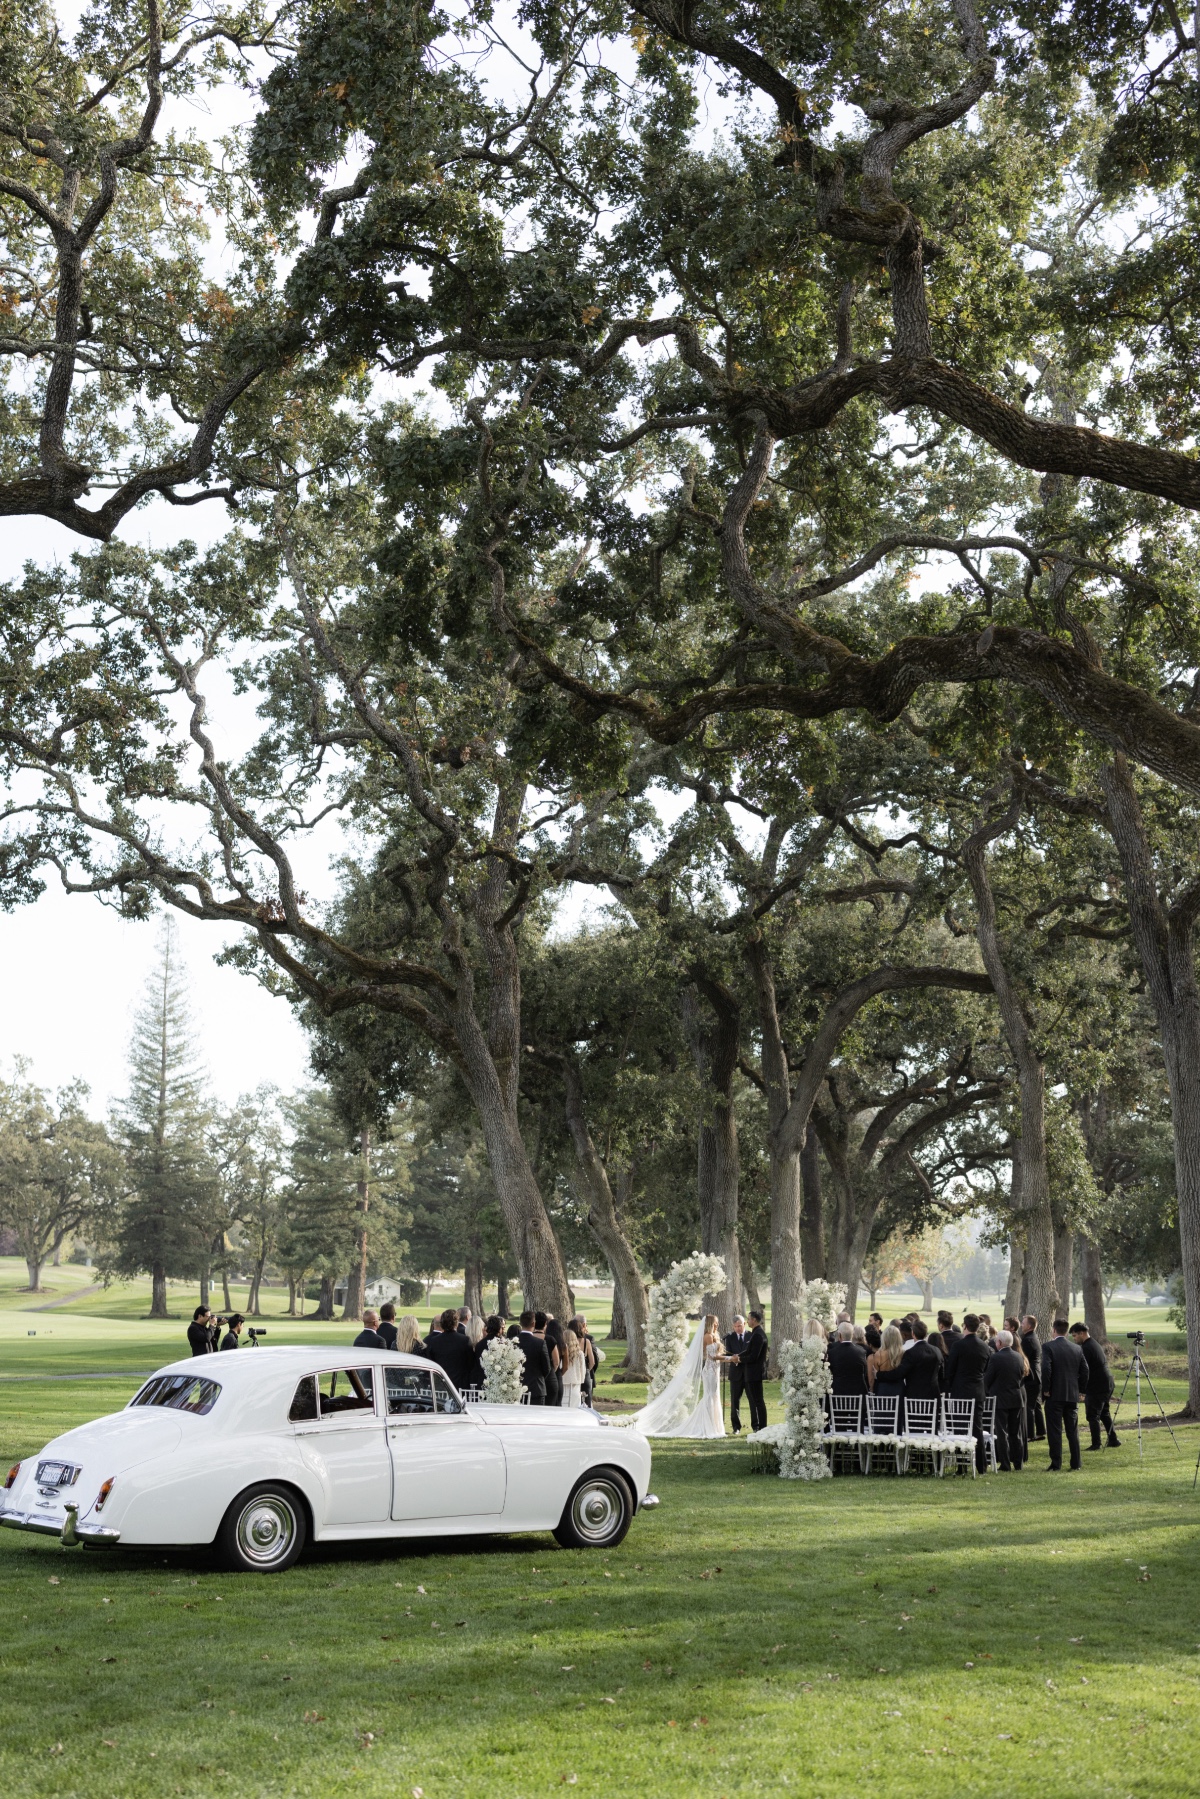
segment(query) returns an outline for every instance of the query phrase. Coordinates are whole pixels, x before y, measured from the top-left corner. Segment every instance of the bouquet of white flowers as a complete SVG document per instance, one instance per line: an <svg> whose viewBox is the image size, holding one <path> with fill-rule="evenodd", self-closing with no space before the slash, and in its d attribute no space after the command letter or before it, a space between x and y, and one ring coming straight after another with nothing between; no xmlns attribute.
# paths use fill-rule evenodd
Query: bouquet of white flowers
<svg viewBox="0 0 1200 1799"><path fill-rule="evenodd" d="M844 1309L847 1291L844 1284L832 1284L823 1279L813 1279L800 1288L798 1311L804 1317L816 1320L828 1331L835 1329L838 1313Z"/></svg>
<svg viewBox="0 0 1200 1799"><path fill-rule="evenodd" d="M500 1336L492 1339L482 1351L481 1358L484 1374L484 1403L505 1404L520 1404L522 1393L521 1371L525 1360L525 1354L516 1340Z"/></svg>
<svg viewBox="0 0 1200 1799"><path fill-rule="evenodd" d="M829 1477L831 1472L822 1441L824 1425L825 1397L831 1385L831 1376L823 1342L817 1338L807 1338L802 1343L785 1342L780 1349L781 1391L787 1419L776 1444L781 1478L817 1480Z"/></svg>
<svg viewBox="0 0 1200 1799"><path fill-rule="evenodd" d="M647 1361L651 1377L647 1399L653 1399L665 1389L679 1369L688 1346L689 1332L687 1315L706 1293L723 1291L728 1281L721 1258L696 1251L682 1261L673 1263L669 1272L650 1292L647 1337Z"/></svg>

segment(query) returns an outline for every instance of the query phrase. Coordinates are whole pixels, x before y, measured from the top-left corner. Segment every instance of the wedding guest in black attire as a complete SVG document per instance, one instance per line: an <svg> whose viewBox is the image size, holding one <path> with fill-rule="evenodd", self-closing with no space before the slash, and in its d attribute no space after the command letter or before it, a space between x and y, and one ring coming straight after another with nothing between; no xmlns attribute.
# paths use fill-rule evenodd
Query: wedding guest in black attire
<svg viewBox="0 0 1200 1799"><path fill-rule="evenodd" d="M245 1323L244 1315L234 1313L227 1319L228 1329L220 1344L221 1351L234 1350L240 1347L240 1333Z"/></svg>
<svg viewBox="0 0 1200 1799"><path fill-rule="evenodd" d="M992 1354L991 1347L976 1335L980 1322L976 1314L965 1314L963 1321L963 1331L948 1347L945 1375L949 1397L974 1400L974 1432L976 1440L976 1466L983 1473L985 1466L982 1433L982 1412L985 1395L984 1376Z"/></svg>
<svg viewBox="0 0 1200 1799"><path fill-rule="evenodd" d="M731 1433L735 1435L741 1431L741 1403L745 1390L745 1374L742 1362L738 1359L729 1361L728 1373L731 1409ZM740 1358L748 1346L749 1338L744 1317L737 1315L733 1321L733 1330L724 1337L724 1350L727 1357Z"/></svg>
<svg viewBox="0 0 1200 1799"><path fill-rule="evenodd" d="M461 1391L465 1387L479 1385L481 1377L475 1348L465 1336L459 1336L457 1329L458 1316L456 1308L449 1308L440 1315L440 1331L431 1331L426 1341L425 1352L427 1358L441 1367L455 1387Z"/></svg>
<svg viewBox="0 0 1200 1799"><path fill-rule="evenodd" d="M1030 1368L1030 1373L1025 1382L1026 1402L1026 1428L1027 1440L1044 1440L1047 1431L1041 1405L1042 1381L1042 1346L1037 1333L1037 1318L1030 1314L1024 1318L1021 1325L1020 1344Z"/></svg>
<svg viewBox="0 0 1200 1799"><path fill-rule="evenodd" d="M927 1341L930 1346L940 1358L942 1370L942 1383L944 1388L944 1374L947 1351L947 1346L941 1335L936 1329L928 1333Z"/></svg>
<svg viewBox="0 0 1200 1799"><path fill-rule="evenodd" d="M535 1314L529 1310L521 1314L518 1342L525 1355L521 1376L522 1383L529 1392L529 1404L545 1406L553 1372L545 1340L535 1327Z"/></svg>
<svg viewBox="0 0 1200 1799"><path fill-rule="evenodd" d="M379 1322L376 1328L387 1349L396 1350L398 1339L398 1329L395 1321L396 1309L394 1303L386 1302L380 1307Z"/></svg>
<svg viewBox="0 0 1200 1799"><path fill-rule="evenodd" d="M912 1322L913 1346L904 1353L903 1360L906 1398L926 1400L937 1398L941 1390L944 1358L928 1341L928 1326L918 1317Z"/></svg>
<svg viewBox="0 0 1200 1799"><path fill-rule="evenodd" d="M761 1311L751 1310L749 1316L750 1334L744 1350L738 1353L734 1366L739 1366L743 1372L745 1392L749 1403L751 1430L756 1431L766 1427L767 1417L763 1388L766 1370L769 1343L763 1328Z"/></svg>
<svg viewBox="0 0 1200 1799"><path fill-rule="evenodd" d="M545 1341L550 1354L553 1379L553 1389L548 1391L548 1404L561 1407L563 1399L563 1383L562 1372L567 1355L563 1326L552 1314L540 1315L546 1319L543 1328Z"/></svg>
<svg viewBox="0 0 1200 1799"><path fill-rule="evenodd" d="M456 1315L457 1319L456 1329L457 1333L465 1336L469 1335L469 1328L472 1316L471 1309L465 1305L459 1308Z"/></svg>
<svg viewBox="0 0 1200 1799"><path fill-rule="evenodd" d="M867 1354L865 1349L853 1341L853 1327L849 1322L838 1325L835 1340L828 1346L827 1357L832 1379L831 1391L834 1395L850 1397L864 1394L868 1391Z"/></svg>
<svg viewBox="0 0 1200 1799"><path fill-rule="evenodd" d="M1042 1392L1045 1405L1046 1431L1050 1456L1048 1471L1062 1471L1062 1438L1065 1429L1070 1455L1070 1467L1074 1472L1082 1468L1078 1430L1078 1401L1089 1385L1089 1367L1081 1347L1069 1337L1067 1320L1055 1319L1053 1325L1053 1338L1042 1346Z"/></svg>
<svg viewBox="0 0 1200 1799"><path fill-rule="evenodd" d="M990 1356L984 1376L985 1393L996 1398L995 1425L995 1440L1000 1466L1003 1471L1020 1471L1024 1461L1024 1435L1023 1428L1025 1359L1014 1347L1011 1331L1003 1330L997 1334L995 1352Z"/></svg>
<svg viewBox="0 0 1200 1799"><path fill-rule="evenodd" d="M216 1351L216 1344L213 1339L214 1335L211 1312L208 1306L202 1304L195 1308L193 1319L187 1330L187 1336L192 1355L206 1355Z"/></svg>
<svg viewBox="0 0 1200 1799"><path fill-rule="evenodd" d="M1091 1336L1085 1324L1077 1323L1071 1327L1070 1334L1082 1351L1088 1366L1088 1378L1085 1395L1085 1413L1091 1436L1090 1450L1099 1451L1102 1447L1102 1426L1109 1447L1120 1447L1120 1441L1115 1432L1110 1409L1110 1402L1115 1386L1114 1378L1101 1344Z"/></svg>
<svg viewBox="0 0 1200 1799"><path fill-rule="evenodd" d="M895 1325L888 1325L883 1329L881 1347L869 1357L867 1366L868 1382L872 1393L884 1398L893 1394L903 1394L905 1381L903 1342L899 1328Z"/></svg>
<svg viewBox="0 0 1200 1799"><path fill-rule="evenodd" d="M379 1334L376 1328L379 1321L378 1313L372 1309L366 1309L363 1314L363 1328L354 1340L353 1346L379 1348L386 1347L384 1340Z"/></svg>
<svg viewBox="0 0 1200 1799"><path fill-rule="evenodd" d="M945 1345L948 1354L953 1341L959 1340L964 1333L953 1322L952 1314L947 1311L939 1311L937 1315L937 1327Z"/></svg>
<svg viewBox="0 0 1200 1799"><path fill-rule="evenodd" d="M881 1347L883 1323L881 1314L873 1313L869 1314L867 1323L864 1329L864 1335L869 1351L873 1353Z"/></svg>
<svg viewBox="0 0 1200 1799"><path fill-rule="evenodd" d="M597 1370L599 1366L596 1355L596 1346L589 1332L586 1318L580 1314L569 1322L581 1337L585 1359L585 1372L581 1397L583 1405L591 1406L595 1387Z"/></svg>

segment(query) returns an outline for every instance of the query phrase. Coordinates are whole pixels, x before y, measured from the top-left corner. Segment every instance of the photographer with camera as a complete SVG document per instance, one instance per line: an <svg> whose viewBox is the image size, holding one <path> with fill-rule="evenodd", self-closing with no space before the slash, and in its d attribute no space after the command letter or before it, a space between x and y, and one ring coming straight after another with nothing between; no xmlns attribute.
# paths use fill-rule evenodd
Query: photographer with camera
<svg viewBox="0 0 1200 1799"><path fill-rule="evenodd" d="M235 1350L240 1347L240 1334L245 1322L244 1316L235 1313L227 1319L228 1330L220 1343L220 1351Z"/></svg>
<svg viewBox="0 0 1200 1799"><path fill-rule="evenodd" d="M1085 1323L1076 1322L1071 1328L1070 1335L1081 1349L1088 1366L1088 1381L1084 1396L1086 1420L1091 1432L1090 1450L1097 1451L1102 1448L1101 1427L1103 1426L1108 1447L1120 1447L1120 1441L1115 1432L1110 1409L1110 1402L1115 1386L1115 1380L1102 1347L1090 1334Z"/></svg>
<svg viewBox="0 0 1200 1799"><path fill-rule="evenodd" d="M215 1331L216 1329L210 1309L205 1303L195 1307L192 1323L188 1327L187 1336L192 1355L205 1355L216 1351Z"/></svg>

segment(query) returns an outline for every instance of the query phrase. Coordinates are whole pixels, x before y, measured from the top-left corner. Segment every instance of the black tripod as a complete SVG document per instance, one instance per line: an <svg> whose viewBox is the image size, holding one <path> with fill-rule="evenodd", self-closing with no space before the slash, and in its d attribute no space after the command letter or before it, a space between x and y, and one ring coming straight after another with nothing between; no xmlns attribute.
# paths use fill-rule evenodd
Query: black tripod
<svg viewBox="0 0 1200 1799"><path fill-rule="evenodd" d="M1143 1441L1143 1413L1141 1381L1144 1375L1162 1419L1168 1430L1176 1447L1179 1448L1178 1440L1170 1426L1168 1418L1142 1355L1143 1334L1139 1332L1133 1334L1134 1347L1130 1366L1126 1373L1120 1396L1112 1410L1112 1428L1115 1433L1117 1414L1125 1397L1131 1376L1135 1383L1136 1422L1139 1458L1144 1458Z"/></svg>

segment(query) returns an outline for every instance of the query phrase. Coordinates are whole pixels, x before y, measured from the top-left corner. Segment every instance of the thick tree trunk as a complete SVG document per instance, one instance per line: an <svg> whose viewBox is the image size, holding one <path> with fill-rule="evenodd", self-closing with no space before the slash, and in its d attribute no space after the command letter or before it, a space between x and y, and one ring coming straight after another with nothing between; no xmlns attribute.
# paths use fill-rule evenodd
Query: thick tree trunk
<svg viewBox="0 0 1200 1799"><path fill-rule="evenodd" d="M256 1260L253 1269L247 1304L247 1312L250 1317L262 1317L261 1304L261 1289L263 1278L266 1258L265 1253Z"/></svg>
<svg viewBox="0 0 1200 1799"><path fill-rule="evenodd" d="M720 1293L705 1295L702 1307L718 1316L722 1334L729 1332L740 1305L741 1274L737 1233L740 1166L734 1098L734 1081L740 1050L740 1009L728 987L697 969L692 974L711 1011L707 1021L701 1018L699 1005L691 994L685 995L684 1018L702 1088L697 1155L697 1181L702 1251L720 1258L726 1271L726 1285Z"/></svg>
<svg viewBox="0 0 1200 1799"><path fill-rule="evenodd" d="M481 1256L477 1255L467 1258L464 1268L464 1294L463 1305L471 1310L474 1317L481 1317L483 1313L483 1265Z"/></svg>
<svg viewBox="0 0 1200 1799"><path fill-rule="evenodd" d="M40 1259L35 1260L25 1256L28 1282L27 1291L34 1293L40 1291L40 1275L43 1264Z"/></svg>
<svg viewBox="0 0 1200 1799"><path fill-rule="evenodd" d="M773 964L761 934L746 945L745 953L754 979L760 1025L762 1077L767 1098L770 1193L771 1373L779 1373L779 1351L784 1341L799 1341L803 1323L800 1304L804 1275L801 1228L804 1194L801 1165L803 1151L781 1136L791 1104L790 1068L779 1022ZM743 1271L749 1297L751 1278L748 1266ZM750 1303L758 1310L756 1293Z"/></svg>
<svg viewBox="0 0 1200 1799"><path fill-rule="evenodd" d="M586 1122L581 1074L577 1065L569 1056L562 1059L566 1120L587 1201L587 1222L606 1259L614 1281L614 1312L619 1297L628 1350L624 1365L629 1380L649 1379L645 1358L648 1323L648 1296L633 1248L625 1232L606 1165L596 1149ZM625 1199L629 1196L632 1174L625 1170Z"/></svg>
<svg viewBox="0 0 1200 1799"><path fill-rule="evenodd" d="M1045 1139L1045 1070L1036 1050L1024 1007L1008 974L1001 947L993 895L986 865L985 844L1015 826L1022 806L1016 797L1003 819L976 829L964 846L964 860L976 902L978 939L984 964L996 995L1003 1027L1017 1066L1021 1123L1017 1154L1020 1164L1019 1186L1022 1220L1025 1230L1025 1269L1028 1286L1028 1310L1034 1312L1043 1331L1056 1309L1057 1294L1054 1263L1054 1240Z"/></svg>
<svg viewBox="0 0 1200 1799"><path fill-rule="evenodd" d="M232 1303L229 1286L229 1276L227 1267L222 1269L223 1300L224 1306L227 1313L232 1310Z"/></svg>
<svg viewBox="0 0 1200 1799"><path fill-rule="evenodd" d="M210 1268L207 1260L202 1266L199 1283L199 1300L202 1305L208 1306L210 1302Z"/></svg>
<svg viewBox="0 0 1200 1799"><path fill-rule="evenodd" d="M931 1314L934 1308L932 1280L928 1280L918 1277L922 1296L922 1310Z"/></svg>
<svg viewBox="0 0 1200 1799"><path fill-rule="evenodd" d="M548 1311L560 1319L570 1316L568 1283L561 1252L519 1129L514 1092L510 1107L490 1056L477 1055L473 1067L467 1067L467 1079L478 1111L494 1185L505 1220L527 1309Z"/></svg>
<svg viewBox="0 0 1200 1799"><path fill-rule="evenodd" d="M342 1321L361 1321L365 1300L369 1245L370 1174L371 1135L369 1127L363 1127L359 1133L359 1171L356 1183L356 1226L354 1258L347 1277Z"/></svg>
<svg viewBox="0 0 1200 1799"><path fill-rule="evenodd" d="M501 1275L497 1280L497 1312L500 1317L506 1319L510 1317L509 1280Z"/></svg>
<svg viewBox="0 0 1200 1799"><path fill-rule="evenodd" d="M1070 1309L1073 1286L1073 1254L1074 1236L1068 1225L1056 1223L1054 1234L1055 1280L1060 1308L1064 1314Z"/></svg>
<svg viewBox="0 0 1200 1799"><path fill-rule="evenodd" d="M1100 1251L1098 1245L1089 1238L1081 1236L1079 1240L1081 1254L1084 1321L1091 1336L1101 1343L1107 1342L1107 1333L1104 1292Z"/></svg>
<svg viewBox="0 0 1200 1799"><path fill-rule="evenodd" d="M609 1341L627 1342L626 1326L623 1306L619 1289L614 1286L614 1290L609 1335Z"/></svg>
<svg viewBox="0 0 1200 1799"><path fill-rule="evenodd" d="M1200 881L1193 882L1169 908L1159 893L1152 854L1136 793L1123 755L1099 775L1108 806L1110 828L1121 862L1131 925L1161 1036L1172 1111L1181 1259L1185 1295L1189 1390L1185 1415L1200 1418L1200 997L1195 958L1195 925L1200 906Z"/></svg>
<svg viewBox="0 0 1200 1799"><path fill-rule="evenodd" d="M321 1278L320 1291L316 1311L311 1315L314 1320L332 1321L334 1312L334 1276L323 1274Z"/></svg>
<svg viewBox="0 0 1200 1799"><path fill-rule="evenodd" d="M802 1264L807 1279L826 1278L825 1234L819 1140L811 1124L808 1128L800 1160L802 1187L801 1242Z"/></svg>
<svg viewBox="0 0 1200 1799"><path fill-rule="evenodd" d="M164 1265L156 1261L151 1268L152 1291L149 1317L164 1320L167 1316L166 1272Z"/></svg>
<svg viewBox="0 0 1200 1799"><path fill-rule="evenodd" d="M747 1316L751 1310L763 1312L763 1303L756 1283L752 1258L747 1252L739 1233L739 1265L741 1270L745 1304L744 1310ZM774 1339L776 1321L773 1300L772 1305L771 1335Z"/></svg>
<svg viewBox="0 0 1200 1799"><path fill-rule="evenodd" d="M1004 1300L1004 1317L1021 1316L1021 1311L1025 1260L1024 1247L1019 1238L1014 1233L1009 1240L1010 1260Z"/></svg>
<svg viewBox="0 0 1200 1799"><path fill-rule="evenodd" d="M297 1298L298 1284L293 1275L289 1271L287 1278L289 1293L289 1298L287 1310L287 1316L297 1316Z"/></svg>

